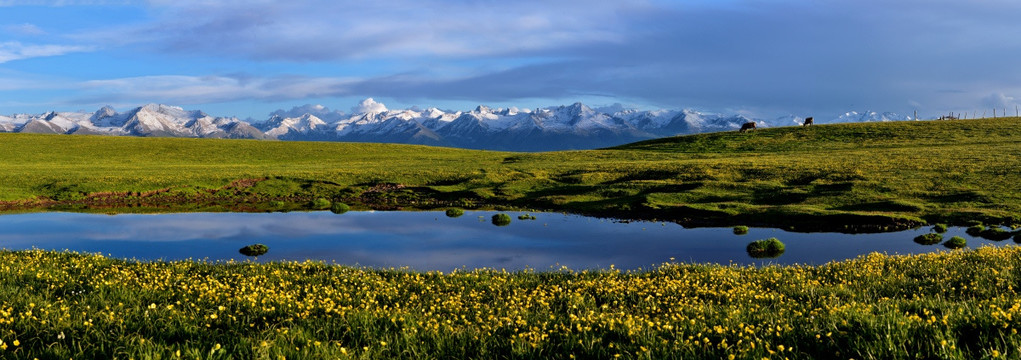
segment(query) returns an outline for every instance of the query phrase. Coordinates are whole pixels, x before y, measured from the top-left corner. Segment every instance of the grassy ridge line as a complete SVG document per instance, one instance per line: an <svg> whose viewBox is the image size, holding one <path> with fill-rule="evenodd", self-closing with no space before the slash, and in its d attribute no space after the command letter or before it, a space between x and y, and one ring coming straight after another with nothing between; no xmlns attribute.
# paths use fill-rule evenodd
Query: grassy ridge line
<svg viewBox="0 0 1021 360"><path fill-rule="evenodd" d="M728 132L710 133L650 140L614 147L618 149L635 149L692 153L697 152L772 151L810 151L874 147L885 148L901 146L935 146L951 144L991 144L1018 141L1021 131L1015 127L1021 118L1002 118L956 121L903 121L879 123L850 123L814 126L802 128L779 128L787 131L767 129L748 133Z"/></svg>
<svg viewBox="0 0 1021 360"><path fill-rule="evenodd" d="M7 359L128 358L361 358L394 359L449 358L560 359L566 358L719 359L938 358L942 359L1019 358L1021 346L1021 247L1010 246L906 256L870 255L820 266L746 267L668 263L651 270L623 273L613 270L591 271L516 272L478 270L449 273L362 269L313 263L278 263L134 262L83 254L40 251L0 252L0 357Z"/></svg>
<svg viewBox="0 0 1021 360"><path fill-rule="evenodd" d="M466 207L482 204L540 208L628 217L656 218L692 222L737 223L782 226L873 226L877 229L915 225L927 221L962 223L971 220L1007 224L1021 223L1021 176L1016 170L1021 164L1021 118L951 121L868 123L762 129L749 133L725 132L652 140L610 149L540 153L507 153L404 145L153 138L134 138L0 134L0 153L10 154L0 161L0 200L21 200L41 197L73 203L98 192L145 192L168 189L161 197L143 199L153 203L181 201L191 195L215 192L218 199L238 203L322 197L341 201L421 207L446 206L464 198ZM248 187L216 192L238 179L267 179ZM367 192L384 183L402 184L407 188Z"/></svg>

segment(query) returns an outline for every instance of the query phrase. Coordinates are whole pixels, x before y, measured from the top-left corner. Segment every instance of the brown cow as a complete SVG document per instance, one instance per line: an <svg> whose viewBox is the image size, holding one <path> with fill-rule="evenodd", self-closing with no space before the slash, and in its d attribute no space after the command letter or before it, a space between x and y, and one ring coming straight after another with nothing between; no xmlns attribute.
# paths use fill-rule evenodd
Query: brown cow
<svg viewBox="0 0 1021 360"><path fill-rule="evenodd" d="M756 128L756 123L754 122L747 122L742 125L739 131L740 132L744 132L747 130L755 130Z"/></svg>
<svg viewBox="0 0 1021 360"><path fill-rule="evenodd" d="M814 121L813 117L807 117L804 122L803 125L804 126L814 125Z"/></svg>

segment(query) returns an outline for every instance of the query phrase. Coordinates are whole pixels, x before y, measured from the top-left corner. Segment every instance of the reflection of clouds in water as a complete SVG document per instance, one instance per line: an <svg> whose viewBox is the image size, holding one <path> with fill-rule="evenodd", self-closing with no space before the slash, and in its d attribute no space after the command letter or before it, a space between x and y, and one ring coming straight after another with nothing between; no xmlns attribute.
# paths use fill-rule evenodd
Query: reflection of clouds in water
<svg viewBox="0 0 1021 360"><path fill-rule="evenodd" d="M638 244L631 240L642 227L654 228L649 224L618 224L608 221L561 214L541 214L539 221L516 221L506 227L495 227L487 221L494 212L477 212L469 216L453 219L436 212L351 212L341 215L325 212L293 213L199 213L148 215L33 214L28 218L0 218L0 224L20 222L22 228L47 228L49 233L26 231L20 237L24 248L34 245L108 251L143 258L155 258L149 252L172 258L235 257L236 247L252 242L264 242L271 247L271 252L262 258L268 260L295 260L314 259L345 264L384 267L408 266L419 270L448 270L464 267L482 267L516 269L530 268L543 269L561 264L576 268L637 265L641 266L666 260L663 254L671 252L668 239L674 237L656 226L655 231L642 233ZM102 247L104 240L112 243Z"/></svg>
<svg viewBox="0 0 1021 360"><path fill-rule="evenodd" d="M202 239L206 240L269 237L302 237L327 234L354 234L374 230L374 224L362 224L357 218L326 213L292 213L281 214L193 213L179 214L144 215L130 214L112 216L85 214L26 214L32 218L14 222L17 226L27 230L17 234L4 233L2 239L16 241L29 239L71 237L82 240L178 241ZM45 233L35 232L31 228L46 228ZM394 231L401 229L393 226Z"/></svg>
<svg viewBox="0 0 1021 360"><path fill-rule="evenodd" d="M605 268L612 264L621 269L649 268L673 257L678 261L729 264L763 263L747 257L745 247L749 241L776 236L787 244L787 253L769 263L824 263L831 260L850 258L873 251L888 251L892 253L915 253L939 250L914 244L910 239L927 229L895 233L861 235L788 233L781 230L752 228L748 235L735 236L730 228L707 228L685 229L677 225L645 222L623 223L571 215L540 213L535 221L514 220L508 227L495 227L488 221L493 212L470 212L461 218L448 218L438 212L351 212L340 215L324 212L258 213L198 213L151 215L101 215L66 213L47 213L0 216L0 248L23 249L34 247L108 253L116 257L147 259L168 258L245 259L236 252L242 246L257 242L270 245L270 252L258 260L320 260L331 263L377 267L408 267L419 270L444 270L482 267L512 270L527 268L546 270L562 265L575 269ZM967 237L972 247L992 242ZM953 228L947 236L963 233L963 229ZM509 212L514 219L519 213Z"/></svg>

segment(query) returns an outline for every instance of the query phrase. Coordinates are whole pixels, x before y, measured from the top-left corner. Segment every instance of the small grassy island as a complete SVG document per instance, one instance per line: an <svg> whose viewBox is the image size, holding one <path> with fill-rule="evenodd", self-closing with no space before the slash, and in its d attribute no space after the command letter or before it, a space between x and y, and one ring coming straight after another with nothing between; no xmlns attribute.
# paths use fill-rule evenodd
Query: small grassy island
<svg viewBox="0 0 1021 360"><path fill-rule="evenodd" d="M970 221L1006 225L1021 224L1021 122L1019 118L846 124L760 129L753 132L710 133L652 140L608 149L538 153L516 153L383 144L0 134L0 152L7 154L0 164L0 211L64 210L110 212L197 211L276 211L330 209L330 203L345 203L353 209L542 209L622 218L675 221L686 225L749 226L857 232L894 230L936 223L963 225Z"/></svg>
<svg viewBox="0 0 1021 360"><path fill-rule="evenodd" d="M788 266L748 267L667 263L643 272L600 271L506 272L490 270L424 273L398 269L364 269L310 262L267 263L133 262L86 254L37 251L0 251L0 359L194 358L339 359L503 358L514 359L612 358L663 359L815 359L848 358L906 359L918 356L946 359L1017 358L1021 343L1021 247L1007 246L903 256L875 254L819 266Z"/></svg>

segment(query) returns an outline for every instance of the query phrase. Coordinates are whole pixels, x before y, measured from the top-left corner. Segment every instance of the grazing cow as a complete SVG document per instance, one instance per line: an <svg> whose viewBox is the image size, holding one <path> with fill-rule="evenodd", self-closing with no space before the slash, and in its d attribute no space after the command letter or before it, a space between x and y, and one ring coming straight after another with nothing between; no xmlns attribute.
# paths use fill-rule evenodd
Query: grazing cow
<svg viewBox="0 0 1021 360"><path fill-rule="evenodd" d="M807 126L815 124L814 123L814 118L812 117L807 117L804 122L803 125L803 126Z"/></svg>
<svg viewBox="0 0 1021 360"><path fill-rule="evenodd" d="M755 130L756 128L756 123L754 122L747 122L742 125L739 131L740 132L744 132L747 130Z"/></svg>

